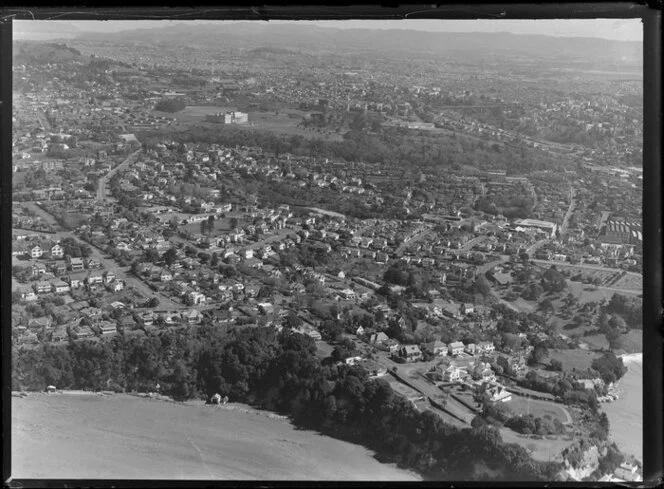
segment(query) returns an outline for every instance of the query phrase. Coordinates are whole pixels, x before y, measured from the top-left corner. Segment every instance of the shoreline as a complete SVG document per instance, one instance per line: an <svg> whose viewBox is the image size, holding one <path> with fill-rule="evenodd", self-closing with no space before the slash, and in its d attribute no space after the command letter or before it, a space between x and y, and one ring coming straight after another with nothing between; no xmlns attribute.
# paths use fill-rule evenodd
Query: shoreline
<svg viewBox="0 0 664 489"><path fill-rule="evenodd" d="M601 404L601 409L609 418L609 438L616 443L627 459L632 457L642 464L643 454L643 426L642 403L642 353L627 353L619 356L628 370L622 378L616 382L614 389L621 396L618 400L608 403ZM640 438L639 442L635 442L635 434Z"/></svg>

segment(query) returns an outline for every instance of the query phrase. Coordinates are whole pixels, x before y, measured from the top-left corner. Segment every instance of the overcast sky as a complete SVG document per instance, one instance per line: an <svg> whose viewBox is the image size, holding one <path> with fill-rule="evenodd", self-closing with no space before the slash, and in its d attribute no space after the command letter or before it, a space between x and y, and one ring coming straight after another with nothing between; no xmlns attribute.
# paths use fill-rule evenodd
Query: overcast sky
<svg viewBox="0 0 664 489"><path fill-rule="evenodd" d="M396 29L406 29L439 32L510 32L516 34L537 34L568 37L591 37L629 41L642 41L643 35L641 19L595 19L521 20L427 20L357 20L335 21L269 21L276 24L310 23L326 27L347 28ZM63 22L81 31L114 32L130 29L160 27L175 23L184 23L189 24L232 21L149 21L144 20L130 21L68 21ZM14 21L15 32L37 32L43 29L49 31L52 25L58 31L58 21ZM48 28L44 29L46 23L50 24Z"/></svg>

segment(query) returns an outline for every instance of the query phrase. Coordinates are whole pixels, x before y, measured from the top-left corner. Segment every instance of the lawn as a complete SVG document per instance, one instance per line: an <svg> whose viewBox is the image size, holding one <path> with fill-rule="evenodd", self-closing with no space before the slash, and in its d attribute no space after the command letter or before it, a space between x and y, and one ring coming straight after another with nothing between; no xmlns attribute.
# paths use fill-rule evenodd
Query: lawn
<svg viewBox="0 0 664 489"><path fill-rule="evenodd" d="M541 440L529 438L524 435L521 435L507 428L502 428L500 431L504 442L509 443L515 443L526 449L535 460L544 462L549 461L556 460L560 461L560 453L575 441L573 438L567 439L560 437L556 440L544 439Z"/></svg>
<svg viewBox="0 0 664 489"><path fill-rule="evenodd" d="M568 280L568 285L566 293L572 293L578 300L580 305L589 302L599 302L605 298L609 301L615 292L613 291L594 287L578 282L573 282Z"/></svg>
<svg viewBox="0 0 664 489"><path fill-rule="evenodd" d="M564 371L571 371L575 369L579 371L583 371L589 368L593 360L599 356L597 353L590 351L579 349L552 350L549 353L548 361L554 359L558 360L562 363ZM585 343L589 337L588 337L582 339Z"/></svg>
<svg viewBox="0 0 664 489"><path fill-rule="evenodd" d="M216 217L214 221L214 228L212 233L210 233L210 236L216 236L227 233L231 231L230 218ZM201 234L201 223L190 223L192 224L183 225L178 228L184 231L188 231L193 234ZM243 227L246 223L242 220L238 220L238 228Z"/></svg>
<svg viewBox="0 0 664 489"><path fill-rule="evenodd" d="M304 128L298 126L307 113L294 109L283 109L278 111L249 111L249 124L240 126L247 129L262 130L289 135L300 135L307 138L318 138L326 140L343 141L342 135L331 131ZM174 115L179 124L189 124L204 123L207 115L234 110L234 107L216 106L189 106ZM210 126L223 126L223 124L209 123ZM162 113L154 112L158 115L163 115Z"/></svg>
<svg viewBox="0 0 664 489"><path fill-rule="evenodd" d="M505 403L516 415L530 413L537 417L542 417L547 414L563 423L571 423L572 419L571 416L563 406L552 402L530 399L513 394L512 395L512 400Z"/></svg>

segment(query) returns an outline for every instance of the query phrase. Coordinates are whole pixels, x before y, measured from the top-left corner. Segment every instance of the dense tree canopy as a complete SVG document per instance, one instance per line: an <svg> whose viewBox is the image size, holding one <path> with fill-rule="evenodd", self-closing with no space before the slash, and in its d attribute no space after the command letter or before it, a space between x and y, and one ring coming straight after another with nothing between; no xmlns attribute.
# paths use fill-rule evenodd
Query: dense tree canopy
<svg viewBox="0 0 664 489"><path fill-rule="evenodd" d="M460 430L445 424L438 416L429 412L420 413L408 400L395 394L385 381L370 379L363 367L343 365L322 365L316 356L317 347L310 337L285 329L279 334L272 328L249 328L224 334L217 328L202 326L192 330L166 331L128 340L122 336L103 342L73 342L63 346L44 346L14 354L13 389L43 389L48 383L64 388L134 390L151 391L159 384L163 392L178 398L207 397L217 393L228 396L233 401L246 402L290 415L297 425L367 446L378 453L381 459L417 470L427 477L437 479L472 479L477 477L476 464L497 471L496 479L517 480L550 479L559 469L559 464L534 462L522 447L503 443L498 432L485 426Z"/></svg>

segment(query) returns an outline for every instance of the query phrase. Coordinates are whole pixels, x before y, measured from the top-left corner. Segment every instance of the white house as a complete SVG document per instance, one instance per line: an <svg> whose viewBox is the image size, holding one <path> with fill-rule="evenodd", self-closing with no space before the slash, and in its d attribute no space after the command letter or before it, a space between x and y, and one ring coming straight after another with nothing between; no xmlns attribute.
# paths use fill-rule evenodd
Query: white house
<svg viewBox="0 0 664 489"><path fill-rule="evenodd" d="M458 355L464 351L464 345L462 342L458 341L457 342L453 342L449 344L448 348L449 352L450 355L454 356Z"/></svg>

